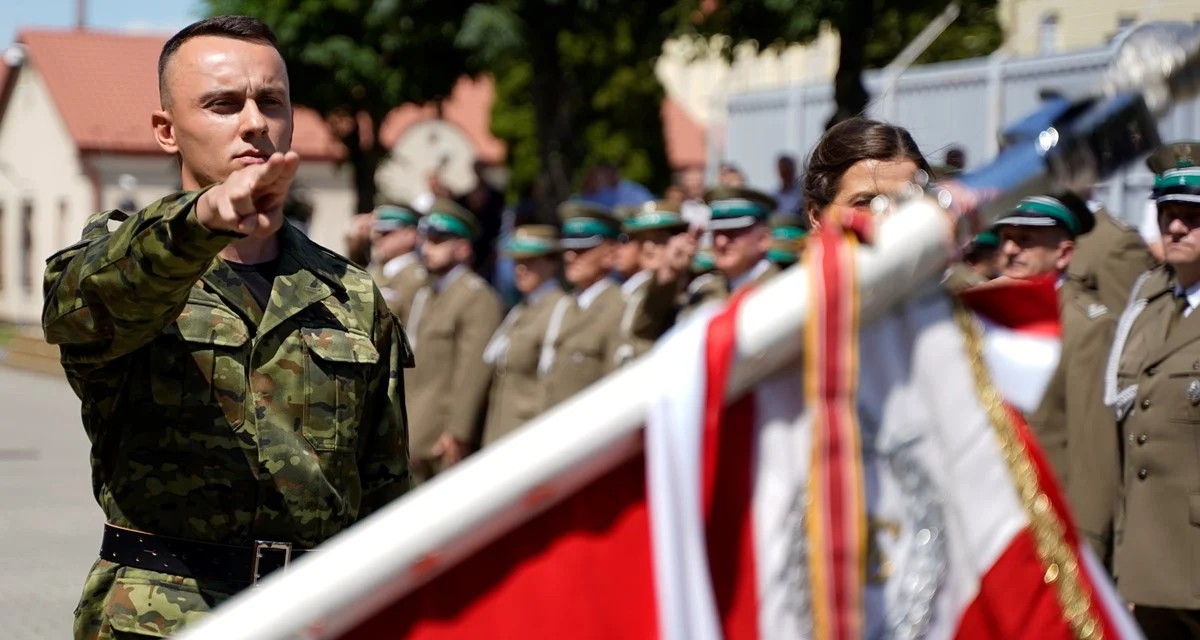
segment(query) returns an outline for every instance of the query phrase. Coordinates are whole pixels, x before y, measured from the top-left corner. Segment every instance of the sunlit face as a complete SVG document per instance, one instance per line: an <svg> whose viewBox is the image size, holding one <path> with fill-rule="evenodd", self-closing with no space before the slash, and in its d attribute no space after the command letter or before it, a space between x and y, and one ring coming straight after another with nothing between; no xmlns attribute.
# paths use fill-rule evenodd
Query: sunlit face
<svg viewBox="0 0 1200 640"><path fill-rule="evenodd" d="M713 255L716 269L731 278L736 278L748 272L765 257L770 248L771 239L769 228L764 224L755 224L747 228L727 230L713 230Z"/></svg>
<svg viewBox="0 0 1200 640"><path fill-rule="evenodd" d="M430 230L421 235L421 253L422 263L429 272L439 275L446 273L456 266L467 262L471 255L471 242L457 236L436 231Z"/></svg>
<svg viewBox="0 0 1200 640"><path fill-rule="evenodd" d="M615 256L615 263L614 270L626 279L636 273L639 269L639 243L631 239L627 239L617 245Z"/></svg>
<svg viewBox="0 0 1200 640"><path fill-rule="evenodd" d="M999 227L997 232L1000 238L1000 250L1004 259L1002 275L1012 278L1024 279L1057 274L1066 269L1073 254L1074 242L1062 229L1055 227L1041 227L1005 225Z"/></svg>
<svg viewBox="0 0 1200 640"><path fill-rule="evenodd" d="M558 268L558 263L556 259L548 256L521 258L514 260L514 283L518 291L523 295L527 295L535 291L541 286L555 278Z"/></svg>
<svg viewBox="0 0 1200 640"><path fill-rule="evenodd" d="M180 156L184 189L197 189L220 181L242 167L265 162L273 152L285 152L290 149L293 126L287 71L282 56L269 45L216 36L202 36L186 41L171 58L165 72L163 106L153 117L156 138L163 151Z"/></svg>
<svg viewBox="0 0 1200 640"><path fill-rule="evenodd" d="M374 252L383 262L408 254L415 249L418 239L418 230L414 227L402 227L376 237L374 244Z"/></svg>
<svg viewBox="0 0 1200 640"><path fill-rule="evenodd" d="M579 288L586 288L600 281L612 270L615 259L616 243L609 241L604 241L599 245L589 249L569 250L564 253L565 275L567 281L573 286Z"/></svg>
<svg viewBox="0 0 1200 640"><path fill-rule="evenodd" d="M864 214L871 214L870 205L875 196L897 194L908 184L914 182L919 169L916 163L909 159L883 160L868 159L860 161L851 166L842 176L838 189L832 201L832 206L844 208L852 208ZM810 209L808 213L814 226L818 225L823 212Z"/></svg>
<svg viewBox="0 0 1200 640"><path fill-rule="evenodd" d="M1181 202L1164 202L1158 205L1159 224L1162 235L1165 262L1177 267L1186 265L1200 267L1200 204Z"/></svg>

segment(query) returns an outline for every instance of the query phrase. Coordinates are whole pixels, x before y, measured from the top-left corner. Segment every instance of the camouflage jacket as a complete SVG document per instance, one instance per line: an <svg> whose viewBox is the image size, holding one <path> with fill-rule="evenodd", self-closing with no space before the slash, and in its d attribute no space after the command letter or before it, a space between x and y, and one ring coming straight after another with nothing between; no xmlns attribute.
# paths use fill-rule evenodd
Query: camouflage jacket
<svg viewBox="0 0 1200 640"><path fill-rule="evenodd" d="M94 492L110 524L162 535L228 544L247 544L256 539L292 542L301 547L314 546L402 494L410 486L402 369L413 364L407 340L369 276L285 224L279 235L280 263L267 309L261 309L235 272L217 254L237 236L209 231L196 220L193 207L201 192L184 192L159 200L109 232L109 218L124 216L116 211L94 216L80 242L51 257L46 267L43 325L48 342L60 345L63 368L82 403L83 423L90 439ZM120 574L134 585L163 584L168 575L133 576L140 571L122 568Z"/></svg>

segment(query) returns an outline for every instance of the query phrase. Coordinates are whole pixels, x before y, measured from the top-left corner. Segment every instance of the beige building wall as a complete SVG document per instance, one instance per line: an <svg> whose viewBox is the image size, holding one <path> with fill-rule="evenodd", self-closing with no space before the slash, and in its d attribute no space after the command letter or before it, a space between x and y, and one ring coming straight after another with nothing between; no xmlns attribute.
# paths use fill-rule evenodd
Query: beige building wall
<svg viewBox="0 0 1200 640"><path fill-rule="evenodd" d="M1102 46L1123 28L1142 22L1159 21L1182 21L1191 23L1200 21L1200 0L1000 0L997 10L1012 52L1025 56L1044 55Z"/></svg>
<svg viewBox="0 0 1200 640"><path fill-rule="evenodd" d="M78 236L77 231L70 237L63 228L79 229L93 208L93 191L75 146L38 71L28 64L19 73L0 127L0 193L0 315L0 321L36 324L40 319L42 278L45 258Z"/></svg>
<svg viewBox="0 0 1200 640"><path fill-rule="evenodd" d="M824 28L822 34L810 45L788 47L779 51L768 51L755 55L751 46L741 47L735 53L732 65L719 55L717 45L709 49L698 49L691 42L680 40L667 41L657 63L656 72L668 95L682 105L699 124L706 126L723 122L727 98L730 94L756 90L774 89L801 83L826 81L832 78L837 68L839 38L830 28Z"/></svg>

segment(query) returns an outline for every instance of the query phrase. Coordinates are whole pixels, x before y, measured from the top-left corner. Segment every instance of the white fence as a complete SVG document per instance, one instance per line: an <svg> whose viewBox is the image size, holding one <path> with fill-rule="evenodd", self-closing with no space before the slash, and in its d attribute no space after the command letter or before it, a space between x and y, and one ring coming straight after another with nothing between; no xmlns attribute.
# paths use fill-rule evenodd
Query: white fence
<svg viewBox="0 0 1200 640"><path fill-rule="evenodd" d="M1034 111L1041 101L1040 92L1051 89L1069 96L1097 88L1112 54L1107 47L1058 56L1030 59L1007 59L1002 56L913 67L901 77L895 88L895 121L909 129L933 165L941 163L946 149L953 145L965 149L970 169L996 155L998 135L1006 125ZM832 83L823 83L733 95L728 101L723 154L719 150L720 141L710 137L710 157L717 157L742 169L751 185L771 190L779 184L774 161L780 153L790 153L802 161L820 137L834 108ZM1153 179L1143 164L1137 164L1099 188L1095 196L1131 222L1139 219ZM1159 127L1164 141L1200 139L1200 100L1176 106ZM880 71L871 71L863 79L873 99L867 114L882 119L884 106L880 97L883 81Z"/></svg>

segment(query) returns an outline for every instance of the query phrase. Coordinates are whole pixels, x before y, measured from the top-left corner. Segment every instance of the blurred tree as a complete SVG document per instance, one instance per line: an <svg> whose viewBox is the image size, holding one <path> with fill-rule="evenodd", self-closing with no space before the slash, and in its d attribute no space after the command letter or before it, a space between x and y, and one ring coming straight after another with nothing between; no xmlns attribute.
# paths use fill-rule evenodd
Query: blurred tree
<svg viewBox="0 0 1200 640"><path fill-rule="evenodd" d="M669 178L659 107L664 93L653 71L664 41L678 31L677 11L688 4L670 0L500 0L474 3L466 13L457 43L471 54L471 65L492 72L498 81L492 121L492 132L508 144L512 193L522 193L536 183L541 217L552 216L551 207L567 197L580 181L579 170L603 161L621 166L623 176L654 188L665 187Z"/></svg>
<svg viewBox="0 0 1200 640"><path fill-rule="evenodd" d="M353 167L360 213L374 208L376 193L375 172L388 153L379 141L379 129L389 111L405 102L435 102L449 95L459 77L470 71L467 53L454 43L467 2L451 0L205 0L210 15L239 14L257 17L270 25L278 37L280 50L288 63L293 102L318 110L327 119L348 150L348 161Z"/></svg>
<svg viewBox="0 0 1200 640"><path fill-rule="evenodd" d="M943 0L696 0L694 35L699 43L715 42L729 59L740 46L750 46L754 51L779 50L788 45L809 43L820 35L822 25L829 24L840 36L839 64L834 83L837 108L826 127L862 113L871 99L861 79L864 69L886 66L949 2ZM1002 42L1002 34L995 13L996 0L959 0L961 14L955 23L918 59L919 64L982 56L994 51Z"/></svg>

